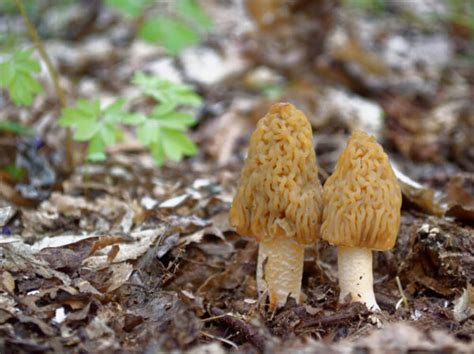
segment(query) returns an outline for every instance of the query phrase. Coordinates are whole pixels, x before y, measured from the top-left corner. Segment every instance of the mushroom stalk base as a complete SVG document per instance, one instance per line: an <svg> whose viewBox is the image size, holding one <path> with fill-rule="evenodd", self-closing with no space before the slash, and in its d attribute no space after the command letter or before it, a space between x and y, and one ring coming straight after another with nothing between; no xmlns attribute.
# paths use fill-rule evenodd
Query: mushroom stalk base
<svg viewBox="0 0 474 354"><path fill-rule="evenodd" d="M338 273L340 289L340 294L339 301L343 302L349 294L352 301L363 302L371 311L378 311L380 309L376 301L373 289L372 251L369 249L346 247L338 246Z"/></svg>
<svg viewBox="0 0 474 354"><path fill-rule="evenodd" d="M293 297L299 303L300 298L305 246L300 244L293 240L286 237L276 237L271 240L260 242L257 267L257 288L260 295L264 294L267 290L270 300L270 308L274 309L285 304L288 296Z"/></svg>

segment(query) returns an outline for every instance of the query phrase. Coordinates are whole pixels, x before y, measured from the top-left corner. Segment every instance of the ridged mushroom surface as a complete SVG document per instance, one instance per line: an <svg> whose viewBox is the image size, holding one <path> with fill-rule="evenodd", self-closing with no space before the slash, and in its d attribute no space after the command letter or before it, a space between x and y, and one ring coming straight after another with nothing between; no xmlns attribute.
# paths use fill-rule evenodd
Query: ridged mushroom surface
<svg viewBox="0 0 474 354"><path fill-rule="evenodd" d="M340 246L365 248L377 250L385 250L393 248L398 233L400 222L400 211L402 199L400 188L387 156L380 145L376 142L375 138L361 131L355 131L351 136L345 149L338 159L335 170L325 183L323 192L324 208L323 222L321 230L322 238L334 245Z"/></svg>
<svg viewBox="0 0 474 354"><path fill-rule="evenodd" d="M273 105L267 115L258 122L257 127L251 137L248 155L240 177L240 183L230 211L230 221L239 234L253 236L259 241L281 236L288 236L303 244L314 242L319 238L320 225L322 214L322 190L318 177L318 171L312 141L312 132L310 124L304 113L298 110L292 105L288 103L279 103Z"/></svg>

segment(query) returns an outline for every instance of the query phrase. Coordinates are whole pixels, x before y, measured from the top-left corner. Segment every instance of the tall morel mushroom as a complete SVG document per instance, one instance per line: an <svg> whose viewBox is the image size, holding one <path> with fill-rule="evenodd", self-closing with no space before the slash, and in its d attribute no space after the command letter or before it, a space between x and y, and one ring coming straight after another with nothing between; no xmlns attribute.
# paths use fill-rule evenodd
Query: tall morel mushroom
<svg viewBox="0 0 474 354"><path fill-rule="evenodd" d="M259 121L256 129L251 137L248 155L241 173L239 186L230 211L230 223L240 235L254 236L260 244L257 265L257 287L260 294L268 290L271 309L284 304L289 295L299 301L304 258L304 245L314 242L318 239L322 214L322 189L319 181L315 154L312 143L312 132L310 124L304 114L289 103L279 103L272 106L266 116Z"/></svg>
<svg viewBox="0 0 474 354"><path fill-rule="evenodd" d="M321 228L322 238L330 243L338 246L338 273L340 288L340 298L341 302L349 293L353 301L364 302L368 308L374 310L379 310L373 291L372 256L372 250L388 250L394 247L400 224L401 191L386 154L374 138L361 131L355 131L351 136L345 149L340 156L337 162L334 173L329 177L324 186L323 193L324 206L323 223Z"/></svg>

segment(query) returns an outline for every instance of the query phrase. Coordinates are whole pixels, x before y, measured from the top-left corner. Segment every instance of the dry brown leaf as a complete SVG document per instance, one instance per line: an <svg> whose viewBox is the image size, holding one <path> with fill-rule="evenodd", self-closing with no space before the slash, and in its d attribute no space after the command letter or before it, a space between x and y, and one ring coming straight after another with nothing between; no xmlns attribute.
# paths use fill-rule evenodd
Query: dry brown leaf
<svg viewBox="0 0 474 354"><path fill-rule="evenodd" d="M90 250L88 256L89 257L93 255L99 250L111 245L114 245L121 242L127 241L127 239L122 236L101 236L93 245Z"/></svg>
<svg viewBox="0 0 474 354"><path fill-rule="evenodd" d="M455 319L458 321L462 321L467 318L474 314L474 285L468 284L467 288L463 290L462 294L457 300L453 301L454 305L453 311Z"/></svg>
<svg viewBox="0 0 474 354"><path fill-rule="evenodd" d="M474 174L470 173L463 173L451 178L448 185L447 200L449 208L446 214L452 216L462 219L470 220L474 220Z"/></svg>
<svg viewBox="0 0 474 354"><path fill-rule="evenodd" d="M133 271L133 266L129 263L125 262L123 263L113 264L108 268L112 271L112 275L108 283L107 292L111 292L117 289L121 286L126 282L127 282L129 278Z"/></svg>
<svg viewBox="0 0 474 354"><path fill-rule="evenodd" d="M402 193L405 198L410 202L414 204L418 207L432 215L440 216L444 214L446 207L436 200L435 195L435 191L430 188L424 186L413 180L409 177L403 173L395 166L393 166L393 169L399 182Z"/></svg>
<svg viewBox="0 0 474 354"><path fill-rule="evenodd" d="M71 278L65 273L52 269L47 262L39 259L32 253L31 249L28 245L21 243L12 243L8 244L0 244L4 251L4 258L0 258L0 267L13 273L32 271L35 273L46 279L57 278L65 285L71 285Z"/></svg>
<svg viewBox="0 0 474 354"><path fill-rule="evenodd" d="M116 263L120 263L129 260L135 260L144 254L165 230L164 225L155 229L139 231L134 232L130 234L130 241L120 243L120 248L113 262ZM99 250L93 255L85 259L83 263L83 266L94 269L99 269L108 267L109 263L107 260L107 255L113 247L109 245Z"/></svg>
<svg viewBox="0 0 474 354"><path fill-rule="evenodd" d="M114 260L118 253L120 249L120 246L118 245L113 245L113 246L107 255L107 262L111 263Z"/></svg>
<svg viewBox="0 0 474 354"><path fill-rule="evenodd" d="M6 291L10 293L13 293L15 288L15 280L11 274L7 271L5 270L0 273L0 284L2 288Z"/></svg>

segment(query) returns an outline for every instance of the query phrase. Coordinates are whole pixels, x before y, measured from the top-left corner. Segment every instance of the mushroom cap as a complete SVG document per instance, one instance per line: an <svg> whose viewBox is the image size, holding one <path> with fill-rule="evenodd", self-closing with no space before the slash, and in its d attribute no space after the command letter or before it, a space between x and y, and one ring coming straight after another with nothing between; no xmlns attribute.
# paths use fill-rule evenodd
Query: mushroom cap
<svg viewBox="0 0 474 354"><path fill-rule="evenodd" d="M304 244L318 240L322 214L322 188L318 178L318 170L312 142L312 130L309 122L304 113L288 103L277 103L272 106L267 114L258 123L256 129L251 136L248 155L241 173L239 186L230 210L230 223L240 235L254 236L258 242L284 236L293 238L298 242Z"/></svg>
<svg viewBox="0 0 474 354"><path fill-rule="evenodd" d="M323 223L321 228L322 238L332 244L339 246L365 248L379 250L385 250L393 248L398 233L400 222L400 213L402 198L400 188L387 156L380 145L376 142L375 138L361 131L354 131L348 141L346 148L339 157L334 172L325 183L323 191L324 210L323 215Z"/></svg>

